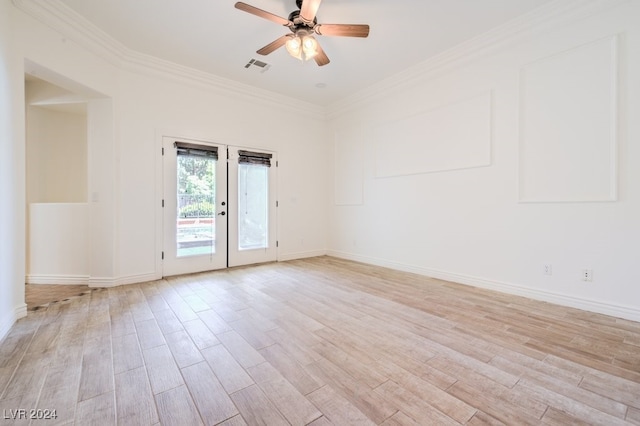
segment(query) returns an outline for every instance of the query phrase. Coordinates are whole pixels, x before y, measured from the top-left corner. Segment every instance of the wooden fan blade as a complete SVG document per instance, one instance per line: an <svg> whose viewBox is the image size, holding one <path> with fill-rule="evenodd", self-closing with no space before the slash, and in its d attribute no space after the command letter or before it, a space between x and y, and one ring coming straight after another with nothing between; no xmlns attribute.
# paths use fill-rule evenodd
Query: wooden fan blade
<svg viewBox="0 0 640 426"><path fill-rule="evenodd" d="M317 24L314 29L317 33L321 35L332 36L355 37L359 37L366 38L369 34L369 25L363 24Z"/></svg>
<svg viewBox="0 0 640 426"><path fill-rule="evenodd" d="M322 0L303 0L302 6L301 8L300 15L304 20L308 22L312 22L316 16L319 7Z"/></svg>
<svg viewBox="0 0 640 426"><path fill-rule="evenodd" d="M291 35L285 35L281 37L280 37L257 51L258 54L263 55L267 55L271 53L284 45L287 41L290 36Z"/></svg>
<svg viewBox="0 0 640 426"><path fill-rule="evenodd" d="M293 25L293 23L287 19L281 17L242 2L235 3L235 8L240 10L257 16L285 26Z"/></svg>
<svg viewBox="0 0 640 426"><path fill-rule="evenodd" d="M320 45L318 43L317 48L317 54L314 58L314 59L318 66L323 66L329 63L330 61L326 54Z"/></svg>

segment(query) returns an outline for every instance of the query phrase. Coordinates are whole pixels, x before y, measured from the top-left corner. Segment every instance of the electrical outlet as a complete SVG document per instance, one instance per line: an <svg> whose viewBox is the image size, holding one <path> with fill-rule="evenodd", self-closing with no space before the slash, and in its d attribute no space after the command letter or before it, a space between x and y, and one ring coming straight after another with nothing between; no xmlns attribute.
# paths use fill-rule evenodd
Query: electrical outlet
<svg viewBox="0 0 640 426"><path fill-rule="evenodd" d="M545 264L543 268L543 272L545 276L546 275L551 276L552 274L552 265L550 264Z"/></svg>
<svg viewBox="0 0 640 426"><path fill-rule="evenodd" d="M591 269L583 269L582 274L582 280L585 281L593 281L593 270Z"/></svg>

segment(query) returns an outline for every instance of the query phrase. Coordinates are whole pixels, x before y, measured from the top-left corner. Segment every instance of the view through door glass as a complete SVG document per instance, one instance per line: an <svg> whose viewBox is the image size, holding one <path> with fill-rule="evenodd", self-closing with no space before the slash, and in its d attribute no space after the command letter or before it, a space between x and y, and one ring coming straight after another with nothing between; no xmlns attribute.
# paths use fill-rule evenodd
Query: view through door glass
<svg viewBox="0 0 640 426"><path fill-rule="evenodd" d="M263 249L268 247L269 217L268 215L269 209L268 203L269 199L269 169L266 165L240 164L238 172L238 240L239 250L258 249Z"/></svg>
<svg viewBox="0 0 640 426"><path fill-rule="evenodd" d="M216 158L205 151L195 154L187 150L177 151L177 185L176 234L176 243L177 257L199 255L215 253L216 230L214 225L215 217L215 193L216 189L215 178Z"/></svg>

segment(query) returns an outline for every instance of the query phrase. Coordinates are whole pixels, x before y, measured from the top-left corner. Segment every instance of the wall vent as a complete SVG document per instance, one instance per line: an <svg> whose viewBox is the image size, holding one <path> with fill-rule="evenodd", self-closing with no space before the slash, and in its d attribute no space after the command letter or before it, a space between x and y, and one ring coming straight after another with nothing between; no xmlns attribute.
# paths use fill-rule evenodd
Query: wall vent
<svg viewBox="0 0 640 426"><path fill-rule="evenodd" d="M246 70L247 69L253 68L262 73L266 72L271 66L271 65L259 60L253 59L251 59L245 66Z"/></svg>

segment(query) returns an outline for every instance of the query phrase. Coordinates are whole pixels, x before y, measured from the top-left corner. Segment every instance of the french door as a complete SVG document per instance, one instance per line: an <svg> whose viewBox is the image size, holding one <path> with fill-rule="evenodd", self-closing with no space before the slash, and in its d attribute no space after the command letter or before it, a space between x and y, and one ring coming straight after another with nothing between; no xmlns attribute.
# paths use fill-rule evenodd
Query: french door
<svg viewBox="0 0 640 426"><path fill-rule="evenodd" d="M163 173L164 181L163 208L164 212L163 276L183 274L276 260L276 178L274 153L266 151L184 139L165 137L163 141Z"/></svg>
<svg viewBox="0 0 640 426"><path fill-rule="evenodd" d="M275 163L272 153L229 146L228 151L228 198L231 208L228 218L228 266L235 266L259 263L276 260L276 210L277 202L275 196L276 192Z"/></svg>

